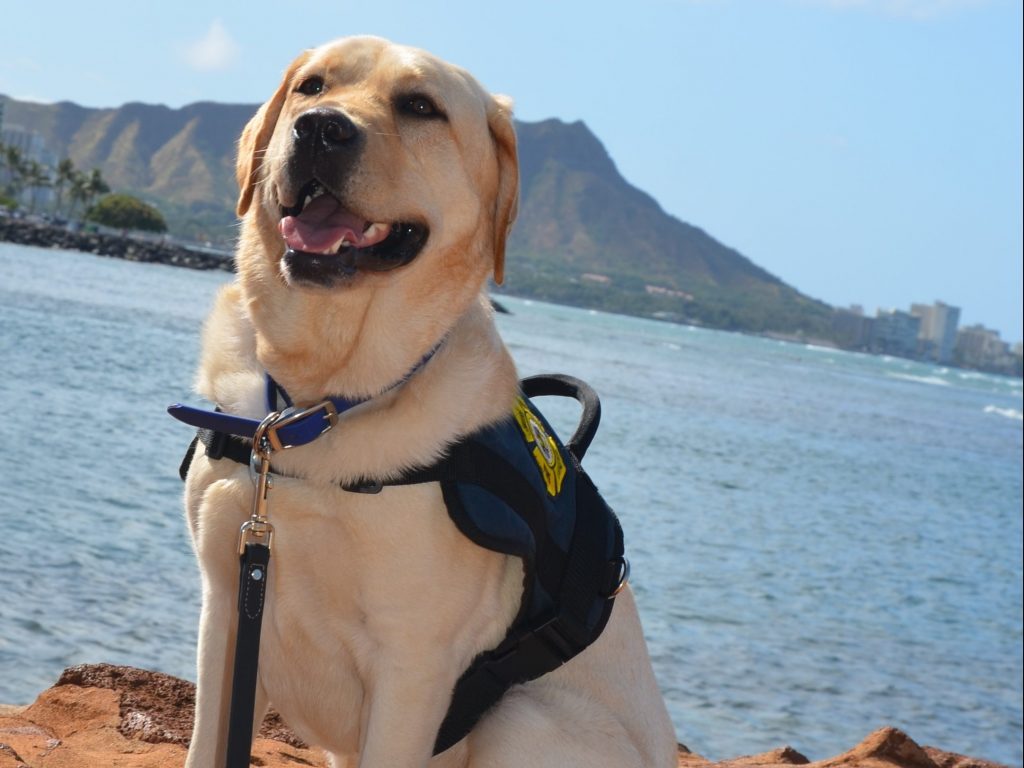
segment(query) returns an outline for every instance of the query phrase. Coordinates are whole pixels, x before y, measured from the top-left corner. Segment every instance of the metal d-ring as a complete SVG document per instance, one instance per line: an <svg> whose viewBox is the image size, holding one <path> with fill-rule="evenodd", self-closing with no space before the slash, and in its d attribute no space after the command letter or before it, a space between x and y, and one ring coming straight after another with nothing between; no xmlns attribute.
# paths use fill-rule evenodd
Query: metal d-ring
<svg viewBox="0 0 1024 768"><path fill-rule="evenodd" d="M630 576L630 564L628 559L624 556L618 556L611 562L618 562L620 566L619 579L616 587L609 596L609 598L617 596L628 584Z"/></svg>

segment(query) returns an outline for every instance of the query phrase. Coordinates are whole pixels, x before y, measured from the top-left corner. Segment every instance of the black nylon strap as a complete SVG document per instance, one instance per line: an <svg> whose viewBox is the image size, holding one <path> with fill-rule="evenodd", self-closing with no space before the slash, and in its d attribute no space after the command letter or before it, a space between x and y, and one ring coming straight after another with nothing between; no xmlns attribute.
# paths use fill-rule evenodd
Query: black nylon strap
<svg viewBox="0 0 1024 768"><path fill-rule="evenodd" d="M264 544L248 543L240 560L240 574L238 604L238 626L236 640L229 721L226 768L248 768L250 762L258 668L259 648L270 556L270 549Z"/></svg>
<svg viewBox="0 0 1024 768"><path fill-rule="evenodd" d="M581 651L587 643L581 644L565 635L563 622L557 617L548 620L535 629L520 633L513 639L508 638L495 650L480 655L457 682L447 714L439 730L434 749L434 755L440 754L467 736L479 721L505 694L514 685L536 679L556 669Z"/></svg>
<svg viewBox="0 0 1024 768"><path fill-rule="evenodd" d="M207 459L216 460L226 458L243 465L248 465L251 457L251 440L206 429L199 429L189 446L179 468L179 476L185 480L194 457L197 443L202 443L206 450ZM382 482L367 479L341 484L344 490L359 493L378 493L386 486L396 486L438 482L449 477L450 473L447 463L441 462L432 466L407 470L400 477ZM288 476L275 470L272 473L282 476Z"/></svg>
<svg viewBox="0 0 1024 768"><path fill-rule="evenodd" d="M448 711L435 743L434 754L439 754L464 738L513 685L528 682L556 669L586 648L601 634L610 616L614 601L610 598L618 585L619 569L615 567L624 554L622 530L617 518L598 493L596 487L581 468L577 468L577 518L557 600L559 604L559 615L536 621L524 628L517 617L505 639L498 647L477 657L456 684ZM536 577L544 578L539 569Z"/></svg>
<svg viewBox="0 0 1024 768"><path fill-rule="evenodd" d="M612 596L618 586L619 564L624 554L624 544L621 526L616 516L599 494L596 487L583 470L579 468L576 482L577 504L577 518L562 585L561 598L564 631L589 644L603 629L611 609L611 601L602 604L601 599Z"/></svg>
<svg viewBox="0 0 1024 768"><path fill-rule="evenodd" d="M198 433L190 443L179 467L179 476L182 481L186 480L192 462L194 458L196 447L199 440Z"/></svg>

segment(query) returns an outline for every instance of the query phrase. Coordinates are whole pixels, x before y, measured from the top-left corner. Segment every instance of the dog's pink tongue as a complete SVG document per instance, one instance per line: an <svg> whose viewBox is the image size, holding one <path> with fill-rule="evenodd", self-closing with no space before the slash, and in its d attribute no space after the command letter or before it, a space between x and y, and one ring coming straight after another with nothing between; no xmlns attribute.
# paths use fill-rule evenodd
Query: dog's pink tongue
<svg viewBox="0 0 1024 768"><path fill-rule="evenodd" d="M334 251L343 238L352 244L359 245L366 222L343 208L332 195L323 194L310 202L298 216L286 216L279 221L279 230L289 248L310 253L328 253Z"/></svg>

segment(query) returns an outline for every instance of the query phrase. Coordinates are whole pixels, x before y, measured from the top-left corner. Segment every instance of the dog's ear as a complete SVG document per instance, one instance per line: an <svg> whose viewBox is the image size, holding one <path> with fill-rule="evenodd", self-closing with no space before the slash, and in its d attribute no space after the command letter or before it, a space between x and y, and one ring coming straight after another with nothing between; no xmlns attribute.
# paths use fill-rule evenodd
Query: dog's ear
<svg viewBox="0 0 1024 768"><path fill-rule="evenodd" d="M245 127L239 140L236 171L240 192L236 210L239 217L243 216L251 205L259 178L260 169L283 104L288 94L296 70L310 58L311 51L305 51L291 63L273 96L261 106Z"/></svg>
<svg viewBox="0 0 1024 768"><path fill-rule="evenodd" d="M519 186L519 171L516 136L512 118L512 100L506 96L496 95L493 100L488 118L491 135L495 144L499 175L494 214L494 279L497 284L502 284L504 275L504 262L506 241L518 210Z"/></svg>

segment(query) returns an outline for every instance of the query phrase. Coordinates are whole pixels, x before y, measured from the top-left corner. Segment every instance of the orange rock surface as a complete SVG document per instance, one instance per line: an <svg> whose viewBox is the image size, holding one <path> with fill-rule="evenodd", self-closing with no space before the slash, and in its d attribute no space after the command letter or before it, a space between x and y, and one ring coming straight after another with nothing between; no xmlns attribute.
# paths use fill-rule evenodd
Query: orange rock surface
<svg viewBox="0 0 1024 768"><path fill-rule="evenodd" d="M0 707L0 768L181 768L191 731L195 687L189 682L161 674L133 668L107 665L86 665L67 669L58 682L27 707ZM678 768L774 768L780 766L805 765L816 768L995 768L998 764L919 745L896 728L883 728L873 733L848 752L814 763L789 747L714 763L680 746ZM252 764L263 768L328 767L322 752L302 744L273 712L265 721L254 745Z"/></svg>

